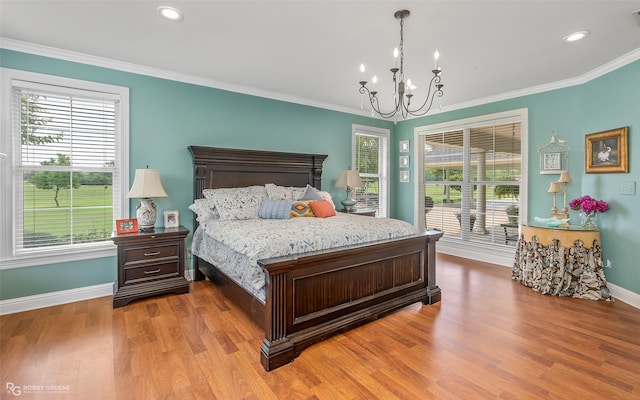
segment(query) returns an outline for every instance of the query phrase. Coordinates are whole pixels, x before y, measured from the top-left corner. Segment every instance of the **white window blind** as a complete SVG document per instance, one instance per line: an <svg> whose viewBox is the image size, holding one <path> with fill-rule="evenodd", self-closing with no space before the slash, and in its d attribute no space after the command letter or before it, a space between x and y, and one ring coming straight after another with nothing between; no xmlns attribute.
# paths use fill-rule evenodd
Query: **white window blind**
<svg viewBox="0 0 640 400"><path fill-rule="evenodd" d="M368 131L364 129L356 129L354 133L354 168L359 172L363 185L355 190L357 203L356 208L370 208L376 210L376 216L387 217L388 178L388 135L384 132L378 132Z"/></svg>
<svg viewBox="0 0 640 400"><path fill-rule="evenodd" d="M3 148L11 149L6 161L11 164L10 174L3 174L3 187L8 189L2 195L5 216L11 223L2 228L3 236L10 235L13 240L3 242L1 255L4 266L13 267L104 256L107 248L112 251L113 247L110 240L114 219L123 217L123 186L122 171L126 171L127 162L126 123L122 121L123 114L128 117L128 90L125 88L11 70L9 74L21 77L3 80L3 95L10 105L4 113L9 116L10 123L2 125L11 131L10 140L2 140Z"/></svg>
<svg viewBox="0 0 640 400"><path fill-rule="evenodd" d="M482 126L442 132L436 132L423 136L424 182L421 196L424 200L425 225L427 229L436 229L444 231L448 238L456 237L467 241L487 243L515 245L515 241L506 241L505 226L508 235L512 235L511 230L517 230L521 171L521 138L519 121L505 124ZM512 219L509 215L512 209L516 214Z"/></svg>

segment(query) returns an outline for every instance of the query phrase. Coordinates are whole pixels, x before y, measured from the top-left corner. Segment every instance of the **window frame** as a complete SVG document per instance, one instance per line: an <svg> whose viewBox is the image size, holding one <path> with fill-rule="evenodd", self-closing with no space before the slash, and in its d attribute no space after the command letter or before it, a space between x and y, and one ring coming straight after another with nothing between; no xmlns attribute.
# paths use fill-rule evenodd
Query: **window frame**
<svg viewBox="0 0 640 400"><path fill-rule="evenodd" d="M414 128L414 143L420 143L426 135L439 132L458 130L468 130L479 126L494 125L510 122L519 122L521 126L521 146L520 150L521 166L520 192L519 196L520 208L520 221L527 221L528 153L528 108L524 108L450 121L431 125L421 126ZM514 248L452 238L445 236L439 242L438 251L446 254L450 254L500 265L511 266L513 261ZM424 190L420 190L424 180L424 149L416 145L413 150L413 154L416 161L415 167L416 175L414 182L415 199L414 204L414 225L418 227L424 226L424 215L421 208L420 200L421 192L424 196Z"/></svg>
<svg viewBox="0 0 640 400"><path fill-rule="evenodd" d="M352 126L352 147L351 162L352 166L357 165L356 160L356 138L357 134L362 134L376 136L381 139L381 144L379 154L379 178L380 186L379 201L378 217L388 217L390 208L389 200L390 192L390 129L354 124Z"/></svg>
<svg viewBox="0 0 640 400"><path fill-rule="evenodd" d="M20 210L16 202L18 195L14 184L16 151L21 147L14 144L18 139L12 129L11 108L13 81L17 80L58 87L55 90L72 92L77 91L101 93L111 97L119 96L118 109L119 116L116 131L116 167L120 172L119 182L114 181L113 194L113 219L129 217L128 201L125 196L129 185L129 89L125 87L6 68L0 68L2 78L0 82L0 114L2 118L1 130L5 133L0 140L0 153L4 154L0 161L2 168L0 174L0 213L4 222L0 227L0 269L8 269L60 263L115 256L117 247L109 240L95 243L85 243L36 249L28 254L16 254L15 244L16 240L14 233L16 222L15 217Z"/></svg>

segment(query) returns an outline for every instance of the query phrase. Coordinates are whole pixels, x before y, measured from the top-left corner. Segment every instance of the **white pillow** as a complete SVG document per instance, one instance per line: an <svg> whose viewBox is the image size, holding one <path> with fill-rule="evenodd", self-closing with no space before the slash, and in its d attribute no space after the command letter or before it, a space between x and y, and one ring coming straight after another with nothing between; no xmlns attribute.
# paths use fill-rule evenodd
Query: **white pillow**
<svg viewBox="0 0 640 400"><path fill-rule="evenodd" d="M287 199L292 200L297 200L293 196L292 188L290 187L281 186L270 183L265 185L266 191L267 191L267 195L269 199L278 200L283 200Z"/></svg>
<svg viewBox="0 0 640 400"><path fill-rule="evenodd" d="M217 219L220 217L215 207L208 198L201 199L196 199L193 204L187 207L197 215L196 220L200 223L206 220L211 219Z"/></svg>
<svg viewBox="0 0 640 400"><path fill-rule="evenodd" d="M220 215L220 220L236 220L255 219L259 218L260 207L263 200L267 198L266 188L263 186L249 186L251 187L235 188L207 189L203 190L203 195L214 203L215 207Z"/></svg>

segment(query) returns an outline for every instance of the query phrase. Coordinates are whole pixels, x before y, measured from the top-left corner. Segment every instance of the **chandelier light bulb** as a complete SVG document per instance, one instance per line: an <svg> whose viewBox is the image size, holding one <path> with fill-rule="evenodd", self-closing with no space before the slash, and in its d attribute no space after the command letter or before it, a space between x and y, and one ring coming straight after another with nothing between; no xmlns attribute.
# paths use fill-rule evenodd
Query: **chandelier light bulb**
<svg viewBox="0 0 640 400"><path fill-rule="evenodd" d="M436 71L438 68L438 62L440 55L440 54L437 48L434 53L435 67Z"/></svg>
<svg viewBox="0 0 640 400"><path fill-rule="evenodd" d="M377 76L373 76L372 81L373 84L377 84L378 79Z"/></svg>
<svg viewBox="0 0 640 400"><path fill-rule="evenodd" d="M360 66L360 72L363 73L365 72L365 66L366 65L362 64Z"/></svg>

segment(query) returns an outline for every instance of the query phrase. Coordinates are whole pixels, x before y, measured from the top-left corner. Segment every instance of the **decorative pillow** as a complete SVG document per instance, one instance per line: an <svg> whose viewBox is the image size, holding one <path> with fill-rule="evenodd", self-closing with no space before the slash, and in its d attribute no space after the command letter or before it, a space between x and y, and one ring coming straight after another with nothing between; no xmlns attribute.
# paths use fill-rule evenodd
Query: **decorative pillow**
<svg viewBox="0 0 640 400"><path fill-rule="evenodd" d="M187 207L197 215L196 219L199 223L209 219L216 219L220 218L219 214L209 199L203 198L205 199L196 199L193 204Z"/></svg>
<svg viewBox="0 0 640 400"><path fill-rule="evenodd" d="M314 215L319 218L325 218L335 216L336 212L332 204L325 200L321 200L319 201L312 201L308 204L312 210Z"/></svg>
<svg viewBox="0 0 640 400"><path fill-rule="evenodd" d="M292 205L292 201L288 199L282 200L268 199L264 199L262 203L260 208L259 217L263 219L287 219L290 217L290 213Z"/></svg>
<svg viewBox="0 0 640 400"><path fill-rule="evenodd" d="M207 189L203 190L203 195L212 201L219 213L221 220L234 220L255 219L259 218L259 212L263 200L267 198L266 190L264 186L249 186L251 187L235 188Z"/></svg>
<svg viewBox="0 0 640 400"><path fill-rule="evenodd" d="M324 200L324 198L319 194L318 190L311 186L311 185L307 184L305 192L303 196L298 198L298 200Z"/></svg>
<svg viewBox="0 0 640 400"><path fill-rule="evenodd" d="M265 184L267 195L269 199L282 200L286 199L295 200L292 193L291 187L286 187L273 184L269 183L270 184Z"/></svg>
<svg viewBox="0 0 640 400"><path fill-rule="evenodd" d="M311 201L293 201L292 204L290 214L291 217L313 217L315 216L309 204Z"/></svg>

